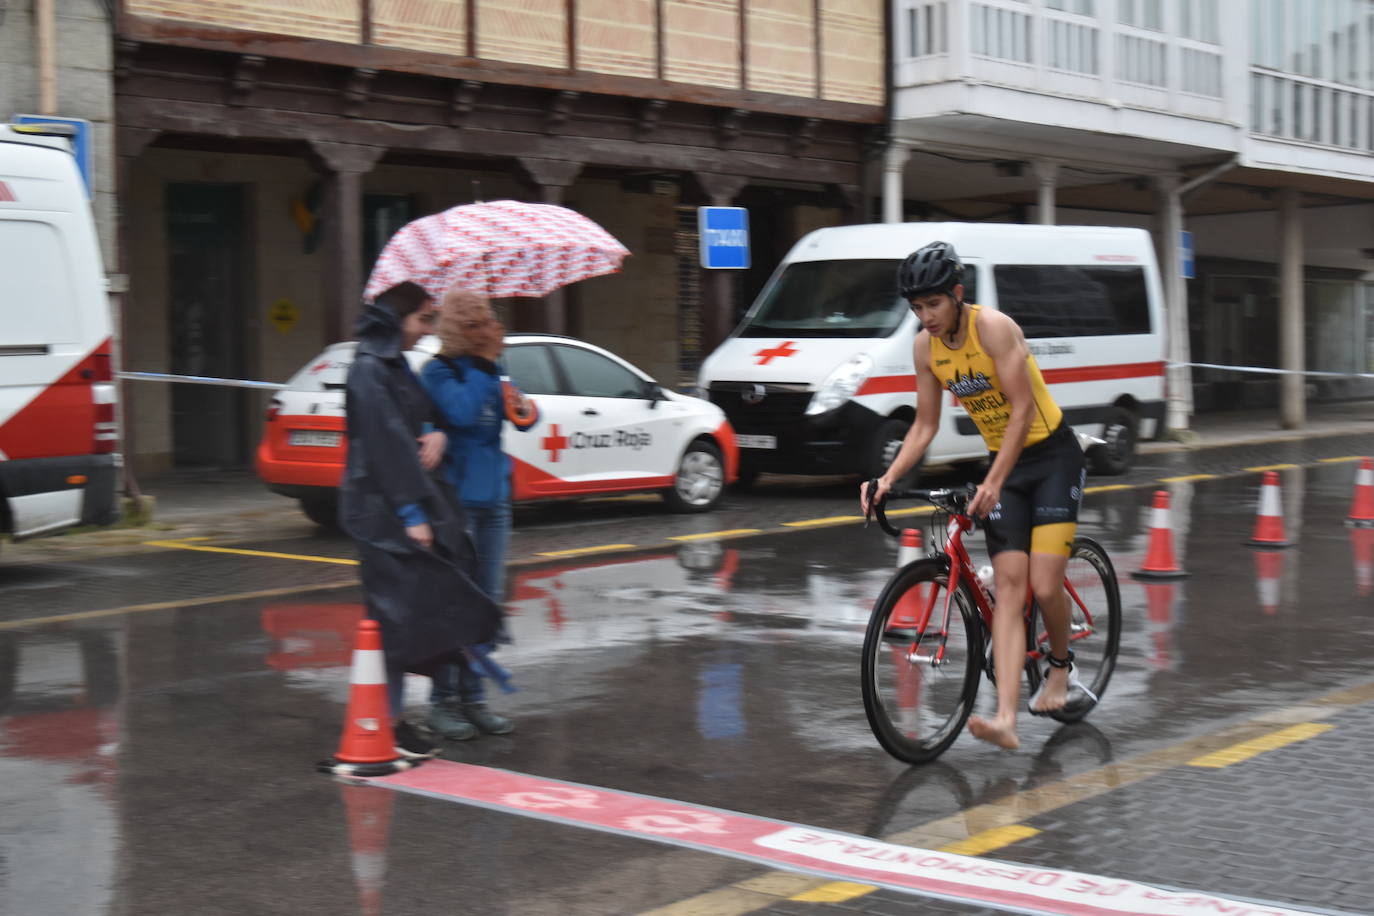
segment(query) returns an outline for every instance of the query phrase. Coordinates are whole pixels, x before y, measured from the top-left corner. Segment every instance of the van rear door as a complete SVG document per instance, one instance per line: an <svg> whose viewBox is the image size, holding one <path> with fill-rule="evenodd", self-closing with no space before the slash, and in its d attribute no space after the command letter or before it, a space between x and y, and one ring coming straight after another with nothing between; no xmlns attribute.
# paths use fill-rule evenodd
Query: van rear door
<svg viewBox="0 0 1374 916"><path fill-rule="evenodd" d="M93 220L73 158L62 140L21 135L0 124L0 306L0 505L0 527L19 538L84 523L107 524L117 519L115 402L111 360L111 323Z"/></svg>

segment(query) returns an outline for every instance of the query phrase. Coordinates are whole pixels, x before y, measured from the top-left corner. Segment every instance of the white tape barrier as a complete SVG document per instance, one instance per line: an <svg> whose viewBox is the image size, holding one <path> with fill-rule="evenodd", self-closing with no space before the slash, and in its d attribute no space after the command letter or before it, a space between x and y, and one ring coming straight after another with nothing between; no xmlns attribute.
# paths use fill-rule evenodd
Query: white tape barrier
<svg viewBox="0 0 1374 916"><path fill-rule="evenodd" d="M136 380L170 382L267 390L280 390L286 387L284 383L273 383L257 381L143 372L118 372L117 378ZM1374 373L1350 373L1315 371L1296 372L1292 370L1256 367L1234 366L1190 362L1186 363L1167 363L1170 368L1180 366L1225 370L1244 373L1276 375L1298 374L1317 377L1374 379Z"/></svg>
<svg viewBox="0 0 1374 916"><path fill-rule="evenodd" d="M287 386L282 383L274 383L246 380L191 376L144 372L117 372L116 376L121 379L168 382L268 390L281 390Z"/></svg>
<svg viewBox="0 0 1374 916"><path fill-rule="evenodd" d="M1357 373L1314 371L1301 371L1254 367L1232 366L1191 362L1189 363L1168 363L1168 367L1182 366L1223 370L1245 373L1260 374L1282 375L1295 374L1309 376L1340 378L1355 378L1374 379L1374 373Z"/></svg>

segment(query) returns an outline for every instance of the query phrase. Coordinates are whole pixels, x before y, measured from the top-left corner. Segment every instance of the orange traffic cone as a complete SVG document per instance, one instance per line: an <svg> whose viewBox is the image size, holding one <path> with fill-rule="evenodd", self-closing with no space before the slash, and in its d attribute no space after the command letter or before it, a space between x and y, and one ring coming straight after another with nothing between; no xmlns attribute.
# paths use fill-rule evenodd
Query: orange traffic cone
<svg viewBox="0 0 1374 916"><path fill-rule="evenodd" d="M1156 579L1177 578L1189 575L1176 564L1172 543L1172 533L1169 515L1169 493L1164 490L1157 490L1154 494L1149 544L1146 559L1142 567L1133 573L1136 578Z"/></svg>
<svg viewBox="0 0 1374 916"><path fill-rule="evenodd" d="M403 758L395 749L390 719L385 665L379 624L375 620L363 619L358 624L352 662L350 695L340 745L335 757L317 764L317 769L323 772L345 776L379 776L410 769L423 760Z"/></svg>
<svg viewBox="0 0 1374 916"><path fill-rule="evenodd" d="M1284 560L1283 554L1271 551L1256 551L1255 555L1257 592L1260 600L1261 609L1265 615L1273 615L1277 612L1280 601L1280 586L1283 572Z"/></svg>
<svg viewBox="0 0 1374 916"><path fill-rule="evenodd" d="M1374 589L1374 528L1358 527L1352 529L1350 533L1357 589L1357 594L1361 597L1368 597Z"/></svg>
<svg viewBox="0 0 1374 916"><path fill-rule="evenodd" d="M350 838L352 871L359 895L359 909L363 916L380 916L386 867L386 850L390 817L396 793L376 786L344 783L340 786L347 813Z"/></svg>
<svg viewBox="0 0 1374 916"><path fill-rule="evenodd" d="M1176 584L1171 583L1157 582L1144 585L1147 601L1147 613L1153 646L1153 653L1149 660L1154 667L1166 668L1171 666L1171 634L1173 623Z"/></svg>
<svg viewBox="0 0 1374 916"><path fill-rule="evenodd" d="M1283 548L1293 546L1293 542L1285 540L1283 528L1279 476L1276 471L1265 471L1263 477L1256 523L1252 537L1246 543L1252 547L1273 548Z"/></svg>
<svg viewBox="0 0 1374 916"><path fill-rule="evenodd" d="M916 588L907 591L898 601L888 625L888 629L897 629L912 630L918 626L924 589ZM898 570L921 557L922 539L919 529L906 528L902 531L897 562Z"/></svg>
<svg viewBox="0 0 1374 916"><path fill-rule="evenodd" d="M1353 499L1346 522L1350 527L1367 528L1374 527L1374 461L1369 457L1364 457L1356 475Z"/></svg>

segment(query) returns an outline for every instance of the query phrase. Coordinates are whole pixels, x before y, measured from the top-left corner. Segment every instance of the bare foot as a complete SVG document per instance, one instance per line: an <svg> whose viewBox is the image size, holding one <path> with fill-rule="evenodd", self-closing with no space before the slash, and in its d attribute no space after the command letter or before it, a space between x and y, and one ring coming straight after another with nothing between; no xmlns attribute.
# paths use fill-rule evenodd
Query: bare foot
<svg viewBox="0 0 1374 916"><path fill-rule="evenodd" d="M969 729L976 738L996 745L1005 749L1012 750L1019 748L1019 740L1016 734L1014 724L997 719L987 720L977 716L971 716L968 721Z"/></svg>
<svg viewBox="0 0 1374 916"><path fill-rule="evenodd" d="M1067 702L1067 697L1069 669L1050 667L1045 682L1031 706L1032 712L1045 713L1056 711L1064 708Z"/></svg>

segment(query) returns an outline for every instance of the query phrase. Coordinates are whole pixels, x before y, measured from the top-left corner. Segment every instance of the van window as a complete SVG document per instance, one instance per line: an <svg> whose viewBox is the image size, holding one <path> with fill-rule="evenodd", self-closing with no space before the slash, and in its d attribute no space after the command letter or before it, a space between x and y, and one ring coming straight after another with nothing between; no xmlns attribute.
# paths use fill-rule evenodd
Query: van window
<svg viewBox="0 0 1374 916"><path fill-rule="evenodd" d="M900 260L874 259L795 262L789 265L763 291L746 324L738 333L744 337L883 337L892 334L900 326L908 307L898 294L895 279Z"/></svg>
<svg viewBox="0 0 1374 916"><path fill-rule="evenodd" d="M999 309L1010 316L1019 324L1027 338L1068 337L1151 333L1151 324L1144 268L1136 265L1069 266L1057 265L996 265L994 275Z"/></svg>
<svg viewBox="0 0 1374 916"><path fill-rule="evenodd" d="M0 219L0 276L3 280L4 292L0 299L5 303L0 321L0 344L17 347L80 342L77 320L77 304L72 283L72 269L58 229L51 223L25 219Z"/></svg>

